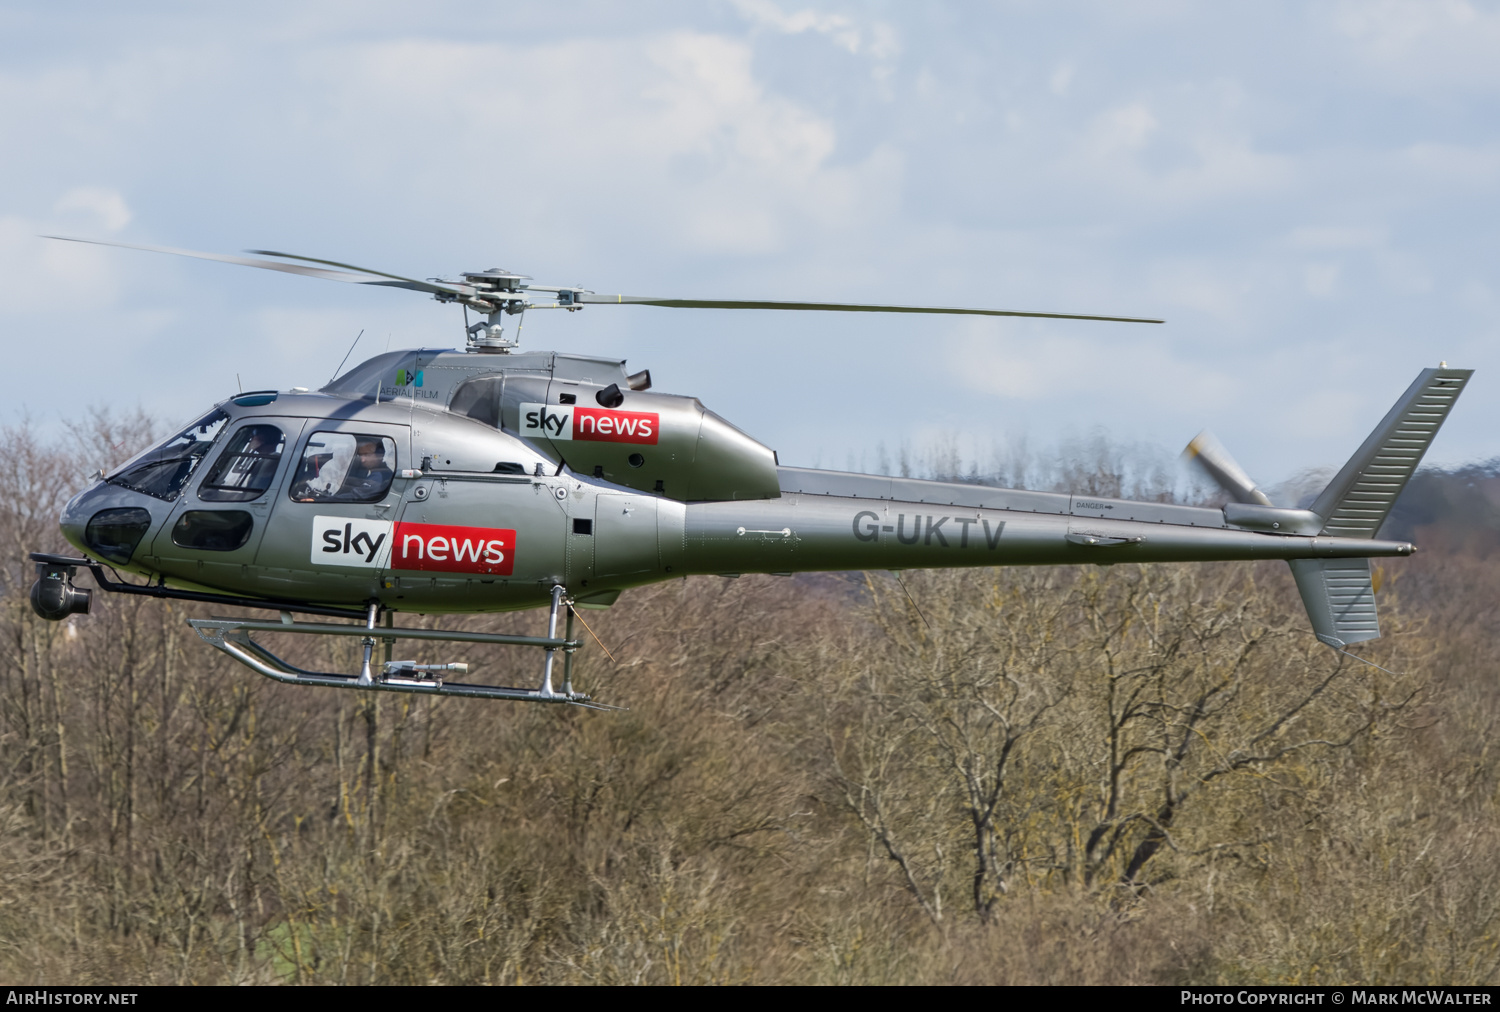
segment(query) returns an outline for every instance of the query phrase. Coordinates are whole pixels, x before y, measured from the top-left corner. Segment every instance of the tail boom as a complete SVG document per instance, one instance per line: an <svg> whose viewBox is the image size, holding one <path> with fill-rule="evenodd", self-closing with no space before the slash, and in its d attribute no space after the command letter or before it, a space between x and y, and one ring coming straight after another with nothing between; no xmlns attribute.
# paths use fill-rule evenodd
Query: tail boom
<svg viewBox="0 0 1500 1012"><path fill-rule="evenodd" d="M1205 515L1203 525L1101 518L1068 513L1052 514L941 503L785 493L777 500L689 504L685 527L685 560L689 573L780 573L837 570L941 568L1092 563L1331 559L1406 556L1414 550L1410 543L1259 532L1230 528L1219 510L1191 510ZM1160 504L1140 503L1143 510L1160 509Z"/></svg>
<svg viewBox="0 0 1500 1012"><path fill-rule="evenodd" d="M1374 538L1473 372L1443 367L1424 370L1307 511L1274 508L1224 452L1211 453L1238 499L1221 510L794 468L779 468L780 499L689 503L681 530L680 557L687 572L724 574L1087 563L1217 561L1279 559L1288 561L1318 639L1336 648L1380 636L1369 559L1412 555L1412 544Z"/></svg>

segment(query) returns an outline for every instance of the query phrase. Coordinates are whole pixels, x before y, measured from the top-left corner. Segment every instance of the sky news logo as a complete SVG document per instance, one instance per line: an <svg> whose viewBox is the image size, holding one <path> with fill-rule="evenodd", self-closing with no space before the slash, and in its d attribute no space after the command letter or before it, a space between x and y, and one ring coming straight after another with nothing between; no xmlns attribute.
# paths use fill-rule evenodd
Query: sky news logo
<svg viewBox="0 0 1500 1012"><path fill-rule="evenodd" d="M521 405L521 434L528 437L558 440L595 441L657 445L660 431L660 415L652 412L637 412L567 405L551 405L527 403Z"/></svg>
<svg viewBox="0 0 1500 1012"><path fill-rule="evenodd" d="M344 517L317 516L313 526L311 561L315 567L335 566L383 570L390 569L510 576L513 571L516 530L356 519Z"/></svg>

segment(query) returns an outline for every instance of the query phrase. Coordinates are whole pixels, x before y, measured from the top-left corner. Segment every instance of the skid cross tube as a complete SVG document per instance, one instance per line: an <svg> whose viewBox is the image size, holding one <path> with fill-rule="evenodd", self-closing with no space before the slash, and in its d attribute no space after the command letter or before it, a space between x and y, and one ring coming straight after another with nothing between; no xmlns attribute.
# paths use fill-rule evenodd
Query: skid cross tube
<svg viewBox="0 0 1500 1012"><path fill-rule="evenodd" d="M571 683L572 656L580 642L571 639L571 612L567 638L556 638L558 611L567 603L562 587L555 587L547 637L378 626L379 608L372 603L362 626L291 622L289 614L281 622L233 619L189 619L189 623L205 641L261 675L283 683L325 687L573 704L592 708L615 709L591 702L588 695L573 691ZM445 682L441 677L413 677L404 671L376 674L370 666L376 640L385 642L387 655L396 639L481 643L540 647L546 651L542 684L538 689ZM364 649L360 674L352 675L311 671L291 665L252 638L254 632L286 632L311 635L360 637ZM552 687L552 664L557 650L564 651L564 687L560 693Z"/></svg>

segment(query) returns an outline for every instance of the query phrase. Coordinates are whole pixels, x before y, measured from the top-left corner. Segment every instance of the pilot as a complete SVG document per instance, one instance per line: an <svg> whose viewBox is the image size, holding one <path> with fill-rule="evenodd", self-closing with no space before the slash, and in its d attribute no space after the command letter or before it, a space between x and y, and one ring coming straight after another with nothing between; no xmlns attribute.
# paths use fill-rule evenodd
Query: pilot
<svg viewBox="0 0 1500 1012"><path fill-rule="evenodd" d="M224 484L231 485L259 492L270 486L279 461L282 433L278 428L268 425L258 425L249 428L246 444L230 471Z"/></svg>

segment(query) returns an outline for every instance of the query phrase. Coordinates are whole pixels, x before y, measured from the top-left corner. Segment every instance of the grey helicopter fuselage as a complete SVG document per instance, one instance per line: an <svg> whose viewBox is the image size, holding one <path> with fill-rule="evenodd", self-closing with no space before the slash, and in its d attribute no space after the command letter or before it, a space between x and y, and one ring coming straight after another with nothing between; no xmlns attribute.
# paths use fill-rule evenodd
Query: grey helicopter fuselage
<svg viewBox="0 0 1500 1012"><path fill-rule="evenodd" d="M507 337L504 321L531 310L623 306L694 310L929 314L1160 324L1160 319L933 305L609 295L578 286L535 285L529 276L498 268L427 280L294 253L252 249L252 257L52 236L349 283L409 290L464 309L467 351L402 351L371 358L321 389L240 393L114 471L66 504L61 529L86 558L33 551L32 609L49 622L89 613L92 592L72 582L86 568L101 591L279 611L278 618L189 618L203 641L274 681L302 685L607 707L572 686L575 607L608 606L628 587L689 575L1049 564L1287 559L1317 639L1338 650L1379 636L1371 558L1411 554L1412 545L1375 538L1470 377L1465 369L1425 368L1308 509L1279 509L1206 431L1187 450L1232 501L1215 509L781 467L774 452L690 398L652 393L649 371L628 375L622 361L556 353L518 353L520 327ZM449 682L469 664L396 658L396 643L482 643L544 650L539 687ZM510 610L546 605L545 636L395 626L393 612L454 613ZM358 637L364 649L358 673L303 670L256 636ZM149 578L139 584L107 575L110 566ZM297 615L360 621L298 621Z"/></svg>
<svg viewBox="0 0 1500 1012"><path fill-rule="evenodd" d="M693 574L790 573L808 571L1206 560L1369 558L1410 554L1411 544L1328 535L1324 518L1309 512L1234 503L1222 510L781 467L772 451L689 398L649 392L647 375L628 376L622 361L549 353L501 355L419 350L388 353L365 362L318 392L258 392L229 398L184 433L124 465L69 502L60 521L67 540L91 557L178 588L264 599L435 613L500 611L547 605L556 586L581 605L608 605L625 588Z"/></svg>

